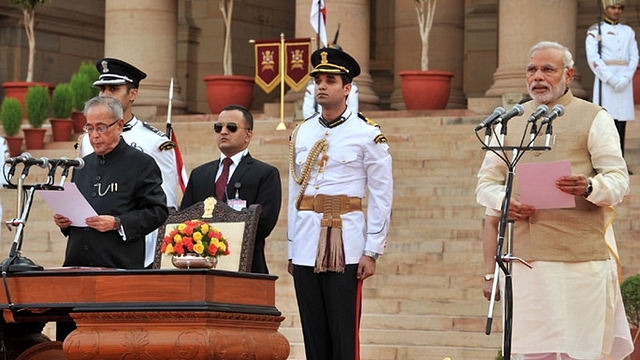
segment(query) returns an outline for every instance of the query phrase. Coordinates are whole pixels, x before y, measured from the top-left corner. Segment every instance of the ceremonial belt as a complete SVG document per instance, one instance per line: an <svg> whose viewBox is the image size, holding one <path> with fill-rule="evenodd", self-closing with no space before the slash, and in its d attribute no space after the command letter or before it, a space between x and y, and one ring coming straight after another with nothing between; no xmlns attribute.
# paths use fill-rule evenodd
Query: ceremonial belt
<svg viewBox="0 0 640 360"><path fill-rule="evenodd" d="M629 64L629 62L628 61L620 60L608 60L604 62L606 63L604 64L609 65L616 65L625 66Z"/></svg>
<svg viewBox="0 0 640 360"><path fill-rule="evenodd" d="M320 194L315 196L303 196L300 202L299 209L301 211L314 211L318 213L335 214L345 214L354 211L362 211L362 199L357 197L349 197L345 195L339 195L333 196Z"/></svg>

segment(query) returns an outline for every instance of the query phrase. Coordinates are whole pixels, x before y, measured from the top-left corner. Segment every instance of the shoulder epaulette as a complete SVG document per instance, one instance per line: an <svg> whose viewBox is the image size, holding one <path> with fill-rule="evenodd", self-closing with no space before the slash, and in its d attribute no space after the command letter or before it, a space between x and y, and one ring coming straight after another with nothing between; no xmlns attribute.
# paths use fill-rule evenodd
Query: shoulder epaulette
<svg viewBox="0 0 640 360"><path fill-rule="evenodd" d="M365 116L362 112L358 112L358 117L364 121L368 124L372 126L374 126L380 128L380 126L376 123L370 119Z"/></svg>
<svg viewBox="0 0 640 360"><path fill-rule="evenodd" d="M164 142L158 147L159 150L164 151L173 149L177 146L175 142L168 140ZM161 137L166 137L166 134L161 131L150 124L146 122L143 122L143 126L157 135Z"/></svg>

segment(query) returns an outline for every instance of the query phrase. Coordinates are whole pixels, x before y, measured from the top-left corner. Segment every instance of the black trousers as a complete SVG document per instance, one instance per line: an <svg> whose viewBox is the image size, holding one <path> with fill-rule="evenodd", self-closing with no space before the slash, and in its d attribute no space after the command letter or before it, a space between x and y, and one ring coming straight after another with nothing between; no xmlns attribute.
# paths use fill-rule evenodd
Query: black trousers
<svg viewBox="0 0 640 360"><path fill-rule="evenodd" d="M301 320L307 360L357 360L356 355L359 351L358 347L359 337L357 333L359 328L361 302L360 297L361 285L356 276L358 264L347 265L344 273L327 272L323 273L314 273L314 267L300 266L294 265L293 269L294 283Z"/></svg>

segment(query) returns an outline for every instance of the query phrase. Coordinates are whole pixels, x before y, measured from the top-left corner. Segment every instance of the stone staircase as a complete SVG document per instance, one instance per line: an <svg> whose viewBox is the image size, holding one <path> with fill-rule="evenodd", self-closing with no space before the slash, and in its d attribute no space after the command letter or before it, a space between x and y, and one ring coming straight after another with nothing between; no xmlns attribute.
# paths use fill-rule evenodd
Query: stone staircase
<svg viewBox="0 0 640 360"><path fill-rule="evenodd" d="M484 333L488 303L482 296L482 265L481 226L484 210L475 203L474 191L477 171L484 155L472 130L482 117L466 111L452 111L415 113L403 111L381 111L366 114L380 125L388 138L394 160L394 203L390 233L385 254L378 261L377 274L365 282L363 293L363 311L361 327L361 360L439 360L449 356L452 360L493 360L502 341L500 310L496 308L492 334L488 336ZM283 131L274 130L279 120L257 113L254 139L249 149L253 156L279 167L283 183L283 205L278 224L267 242L267 260L272 273L279 276L276 292L276 305L285 318L279 330L291 343L290 360L305 360L303 342L292 280L286 271L287 176L288 137L293 124ZM36 197L25 232L24 255L44 266L60 266L66 241L52 223L52 214L43 201ZM188 171L218 156L212 129L212 115L175 116L173 120ZM640 244L635 240L640 230L640 205L637 200L640 183L640 175L631 176L632 192L618 210L615 226L625 276L640 272ZM627 130L627 158L631 169L640 173L640 125L631 122ZM76 157L72 142L64 143L48 143L46 149L31 152L34 157ZM4 219L11 219L15 213L15 192L3 189L0 193L4 207ZM4 229L0 243L0 253L8 254L14 233ZM46 174L35 168L28 181L40 182ZM162 118L155 126L163 129Z"/></svg>

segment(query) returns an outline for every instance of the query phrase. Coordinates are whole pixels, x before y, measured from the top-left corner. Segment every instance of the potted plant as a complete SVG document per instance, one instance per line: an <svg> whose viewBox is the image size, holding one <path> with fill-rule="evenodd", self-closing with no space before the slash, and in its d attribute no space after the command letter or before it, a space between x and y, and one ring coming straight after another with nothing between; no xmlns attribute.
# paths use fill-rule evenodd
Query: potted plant
<svg viewBox="0 0 640 360"><path fill-rule="evenodd" d="M51 124L53 139L53 141L70 141L73 130L73 122L70 117L72 112L73 106L74 95L69 83L61 83L55 87L51 101L54 117L49 120Z"/></svg>
<svg viewBox="0 0 640 360"><path fill-rule="evenodd" d="M421 109L443 109L446 107L449 97L451 85L452 72L447 71L429 70L429 36L433 23L436 10L437 0L412 0L417 16L421 41L421 70L409 70L399 72L402 82L402 87L403 99L408 110Z"/></svg>
<svg viewBox="0 0 640 360"><path fill-rule="evenodd" d="M86 119L83 112L85 102L99 94L99 89L92 86L93 83L98 79L100 74L96 68L95 65L89 62L82 62L77 72L72 75L70 83L74 96L73 107L74 111L72 112L71 117L74 122L74 133L83 133L83 127L86 123Z"/></svg>
<svg viewBox="0 0 640 360"><path fill-rule="evenodd" d="M223 75L210 75L203 77L207 87L207 99L211 113L218 113L227 105L232 103L241 105L250 110L253 98L253 90L254 78L246 76L233 75L232 66L231 39L231 22L233 10L233 0L220 0L219 7L222 14L225 26L225 34L223 46Z"/></svg>
<svg viewBox="0 0 640 360"><path fill-rule="evenodd" d="M22 108L19 101L14 98L7 97L4 100L0 109L0 119L2 123L9 151L11 157L17 156L20 154L22 145L23 138L17 136L21 128L22 120Z"/></svg>
<svg viewBox="0 0 640 360"><path fill-rule="evenodd" d="M630 360L640 360L640 350L638 344L638 339L640 332L640 274L636 274L624 280L621 285L621 294L624 305L627 318L631 328L632 337L634 345L634 351L630 356Z"/></svg>
<svg viewBox="0 0 640 360"><path fill-rule="evenodd" d="M17 6L21 9L23 17L23 23L28 43L28 57L26 79L24 82L18 81L13 81L2 83L7 97L13 97L19 100L23 108L23 112L26 112L25 101L25 95L29 87L38 84L33 82L33 73L36 43L34 26L35 24L35 9L37 5L44 2L44 0L10 0L10 3ZM49 87L50 91L53 87L53 84L43 83L39 83L40 84Z"/></svg>
<svg viewBox="0 0 640 360"><path fill-rule="evenodd" d="M25 141L27 149L43 149L44 139L46 129L41 128L49 115L50 107L50 101L48 89L43 86L33 86L28 88L25 98L25 104L27 111L27 118L28 122L31 126L23 130L25 135Z"/></svg>
<svg viewBox="0 0 640 360"><path fill-rule="evenodd" d="M173 265L178 268L192 268L203 267L207 268L216 267L219 256L225 256L230 254L229 242L219 229L204 221L196 219L187 221L174 227L163 239L161 251L164 255L171 255Z"/></svg>

